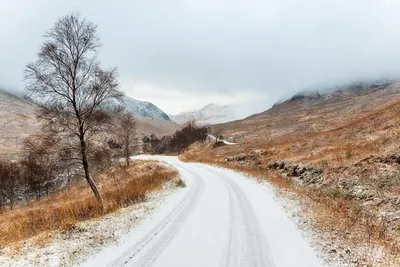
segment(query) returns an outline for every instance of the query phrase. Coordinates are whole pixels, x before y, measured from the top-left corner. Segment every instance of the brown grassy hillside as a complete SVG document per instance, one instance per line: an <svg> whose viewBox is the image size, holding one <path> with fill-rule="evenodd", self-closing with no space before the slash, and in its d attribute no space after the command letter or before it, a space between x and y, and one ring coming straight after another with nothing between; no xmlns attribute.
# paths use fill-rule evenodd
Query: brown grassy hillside
<svg viewBox="0 0 400 267"><path fill-rule="evenodd" d="M96 182L98 183L105 200L105 206L103 210L99 205L85 181L81 180L75 182L70 186L43 198L15 208L12 210L6 210L0 211L0 249L6 246L12 246L15 242L35 236L43 232L55 230L68 230L74 227L76 223L90 219L99 217L127 206L145 201L150 193L161 189L162 185L167 182L181 182L176 170L153 161L134 161L130 166L118 167L112 167L95 177Z"/></svg>
<svg viewBox="0 0 400 267"><path fill-rule="evenodd" d="M333 238L356 248L365 246L376 252L378 248L385 247L388 257L398 257L400 251L400 83L390 85L370 86L360 90L341 90L325 95L298 96L284 102L262 113L251 116L245 119L215 126L223 128L223 135L227 140L237 142L237 145L227 145L216 148L210 145L196 145L182 157L187 160L207 162L245 171L263 179L268 179L279 187L296 194L304 201L304 217L315 227L325 233L330 232L330 243ZM359 265L364 256L359 256ZM354 254L349 256L357 258Z"/></svg>

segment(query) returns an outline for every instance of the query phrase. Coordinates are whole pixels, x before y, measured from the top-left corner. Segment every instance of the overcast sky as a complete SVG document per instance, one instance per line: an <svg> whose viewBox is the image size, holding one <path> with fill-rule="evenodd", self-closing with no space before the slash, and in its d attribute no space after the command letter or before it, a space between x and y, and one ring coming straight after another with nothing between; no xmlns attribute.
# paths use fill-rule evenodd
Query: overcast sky
<svg viewBox="0 0 400 267"><path fill-rule="evenodd" d="M173 114L185 110L197 109L210 102L221 104L237 104L250 103L250 108L265 110L274 102L307 87L329 86L356 80L398 76L400 72L400 3L396 0L264 0L260 1L250 0L168 0L84 0L0 0L0 87L17 90L23 89L22 74L25 65L34 59L43 40L43 35L59 17L75 11L97 24L100 38L104 46L100 49L100 58L104 67L118 66L121 88L131 97L152 102L167 112Z"/></svg>

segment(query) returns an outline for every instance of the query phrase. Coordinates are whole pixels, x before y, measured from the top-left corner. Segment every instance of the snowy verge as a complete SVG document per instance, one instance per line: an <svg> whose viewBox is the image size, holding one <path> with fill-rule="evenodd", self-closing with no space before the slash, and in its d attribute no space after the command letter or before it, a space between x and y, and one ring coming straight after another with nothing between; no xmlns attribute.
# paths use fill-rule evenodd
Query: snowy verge
<svg viewBox="0 0 400 267"><path fill-rule="evenodd" d="M355 248L340 239L334 234L322 231L313 226L313 219L307 216L307 210L308 200L300 198L296 193L286 190L278 188L266 180L255 177L243 172L235 171L227 167L223 167L210 164L204 164L216 168L241 175L247 178L249 182L262 188L266 194L272 196L274 200L278 203L287 216L293 223L298 230L317 255L321 260L323 265L327 267L348 267L369 266L369 262L379 263L379 266L385 266L380 259L380 248L374 250L366 246L360 246Z"/></svg>
<svg viewBox="0 0 400 267"><path fill-rule="evenodd" d="M234 145L238 143L235 143L224 140L219 140L217 141L222 142L226 145ZM215 141L217 138L214 136L210 134L208 134L208 137L213 140Z"/></svg>
<svg viewBox="0 0 400 267"><path fill-rule="evenodd" d="M100 218L79 223L70 231L54 231L42 234L22 242L16 247L9 247L3 248L0 252L0 262L2 267L39 266L79 266L94 254L96 254L106 247L121 242L137 225L156 211L158 207L172 196L178 193L174 181L169 181L163 185L162 190L150 194L147 201L127 207L106 215Z"/></svg>

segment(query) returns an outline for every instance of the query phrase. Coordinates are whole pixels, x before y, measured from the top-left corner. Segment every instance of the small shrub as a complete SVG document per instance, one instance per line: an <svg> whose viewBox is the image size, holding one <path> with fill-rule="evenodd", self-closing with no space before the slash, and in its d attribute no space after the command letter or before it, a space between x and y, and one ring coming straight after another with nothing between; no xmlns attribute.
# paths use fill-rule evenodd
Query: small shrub
<svg viewBox="0 0 400 267"><path fill-rule="evenodd" d="M325 190L326 196L332 199L339 199L344 197L344 193L343 192L340 188L334 187L330 187Z"/></svg>
<svg viewBox="0 0 400 267"><path fill-rule="evenodd" d="M186 186L185 182L181 179L178 179L175 183L176 187L185 188Z"/></svg>
<svg viewBox="0 0 400 267"><path fill-rule="evenodd" d="M398 171L381 178L377 181L377 184L378 188L383 189L389 190L398 187L400 187L400 172Z"/></svg>
<svg viewBox="0 0 400 267"><path fill-rule="evenodd" d="M349 151L346 151L345 155L346 159L349 159L353 157L353 152L351 150L347 150Z"/></svg>

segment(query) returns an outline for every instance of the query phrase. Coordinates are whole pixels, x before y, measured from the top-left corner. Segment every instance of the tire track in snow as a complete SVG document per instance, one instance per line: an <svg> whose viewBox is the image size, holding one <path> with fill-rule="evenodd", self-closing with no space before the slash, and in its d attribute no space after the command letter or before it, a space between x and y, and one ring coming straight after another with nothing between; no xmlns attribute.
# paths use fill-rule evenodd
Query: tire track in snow
<svg viewBox="0 0 400 267"><path fill-rule="evenodd" d="M324 266L297 228L279 205L267 191L263 190L243 176L232 171L202 164L190 163L184 163L175 157L146 157L147 158L159 160L176 167L188 183L188 187L155 213L154 220L148 225L137 228L133 233L132 237L116 247L112 247L99 255L85 266L137 266L141 267L156 266L179 266L186 267L191 266L202 267L209 266L236 267L283 266L287 267L298 266L317 267ZM144 239L131 239L135 236L144 236ZM111 261L115 261L110 265L106 265Z"/></svg>
<svg viewBox="0 0 400 267"><path fill-rule="evenodd" d="M118 257L118 259L110 264L109 267L129 267L127 266L143 267L151 265L155 260L162 250L165 247L182 225L196 204L203 190L204 182L197 174L181 166L175 166L184 170L189 173L194 179L193 183L189 191L182 201L150 232L122 255Z"/></svg>
<svg viewBox="0 0 400 267"><path fill-rule="evenodd" d="M251 204L247 197L233 179L224 174L202 166L200 165L195 165L215 175L224 181L229 194L230 224L228 230L228 234L223 257L220 265L226 267L242 267L246 266L259 267L273 267L275 266L269 246L268 241L259 225L257 217Z"/></svg>
<svg viewBox="0 0 400 267"><path fill-rule="evenodd" d="M229 178L221 176L226 181L231 197L230 205L231 215L231 230L229 232L229 239L230 241L226 250L224 264L221 266L238 267L244 266L265 267L273 267L274 264L267 240L264 235L260 227L252 206L246 196L237 184Z"/></svg>

